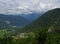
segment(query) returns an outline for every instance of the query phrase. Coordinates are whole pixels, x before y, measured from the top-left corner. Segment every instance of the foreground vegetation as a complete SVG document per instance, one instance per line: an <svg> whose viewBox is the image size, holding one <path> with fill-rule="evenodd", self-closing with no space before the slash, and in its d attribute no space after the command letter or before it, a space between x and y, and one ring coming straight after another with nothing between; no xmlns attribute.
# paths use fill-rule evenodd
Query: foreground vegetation
<svg viewBox="0 0 60 44"><path fill-rule="evenodd" d="M0 31L0 44L60 44L60 32L52 32L52 31L48 31L47 29L41 29L37 31L34 31L34 32L29 32L29 34L27 33L27 35L26 35L27 37L24 36L24 38L22 37L21 39L20 37L17 36L11 36L7 32L5 33L5 31L4 32L3 31ZM2 32L2 33L1 32ZM4 33L4 34L3 34ZM8 34L8 35L7 34ZM2 35L3 35L3 36ZM8 36L9 35L9 36Z"/></svg>

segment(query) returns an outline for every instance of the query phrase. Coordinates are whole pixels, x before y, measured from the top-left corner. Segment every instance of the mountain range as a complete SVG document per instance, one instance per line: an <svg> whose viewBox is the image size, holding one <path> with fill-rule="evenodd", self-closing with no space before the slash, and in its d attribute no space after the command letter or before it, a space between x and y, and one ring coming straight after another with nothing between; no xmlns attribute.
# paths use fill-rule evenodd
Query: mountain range
<svg viewBox="0 0 60 44"><path fill-rule="evenodd" d="M17 28L15 27L20 28L21 28L26 25L37 19L38 17L42 15L43 14L37 13L31 13L33 14L24 15L26 14L14 15L10 15L0 14L0 28L10 28L8 27L12 28L10 27Z"/></svg>
<svg viewBox="0 0 60 44"><path fill-rule="evenodd" d="M12 28L10 27L16 27L17 25L17 27L21 26L19 30L17 31L22 32L28 32L41 29L49 29L47 30L51 29L50 30L58 29L59 31L60 27L60 8L58 8L48 11L35 20L32 22L31 22L23 17L19 16L7 15L8 16L1 14L0 15L0 28L10 28L8 27ZM21 28L24 24L25 26L22 28ZM27 25L26 26L26 24L27 24Z"/></svg>
<svg viewBox="0 0 60 44"><path fill-rule="evenodd" d="M2 29L2 31L6 31L6 32L9 32L9 37L10 35L19 35L19 33L34 32L36 31L42 32L43 31L43 32L47 30L48 32L53 32L53 33L60 32L60 8L56 8L57 9L50 10L48 11L42 15L40 17L33 21L33 22L31 22L25 19L24 17L20 17L20 16L12 16L12 15L7 15L7 16L6 15L0 14L0 28L4 28L4 29ZM22 25L25 25L24 27L21 27ZM17 28L15 28L17 26ZM12 27L14 27L13 29ZM23 24L23 23L25 23ZM26 25L27 24L27 25ZM8 28L8 29L7 29ZM4 32L3 32L4 33ZM8 33L7 34L8 34ZM8 35L7 35L8 36Z"/></svg>
<svg viewBox="0 0 60 44"><path fill-rule="evenodd" d="M26 14L28 15L23 14L19 15L27 19L31 22L35 20L41 16L42 15L44 14L42 13L34 13L30 14Z"/></svg>

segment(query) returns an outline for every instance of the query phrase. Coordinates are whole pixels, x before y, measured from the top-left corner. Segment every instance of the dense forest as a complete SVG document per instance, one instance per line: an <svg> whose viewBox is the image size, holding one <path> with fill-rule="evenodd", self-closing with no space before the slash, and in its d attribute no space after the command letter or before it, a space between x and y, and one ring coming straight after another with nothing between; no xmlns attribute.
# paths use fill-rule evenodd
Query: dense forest
<svg viewBox="0 0 60 44"><path fill-rule="evenodd" d="M51 10L47 12L43 15L34 21L30 24L29 24L23 28L17 29L13 28L12 30L12 28L8 29L1 29L0 32L0 44L60 44L60 8L56 8L56 9Z"/></svg>

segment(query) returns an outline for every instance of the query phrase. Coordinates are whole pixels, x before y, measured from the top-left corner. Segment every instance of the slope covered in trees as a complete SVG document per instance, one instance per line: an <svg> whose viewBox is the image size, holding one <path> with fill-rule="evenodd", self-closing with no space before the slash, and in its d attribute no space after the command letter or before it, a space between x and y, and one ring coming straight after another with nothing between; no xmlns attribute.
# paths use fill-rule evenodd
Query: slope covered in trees
<svg viewBox="0 0 60 44"><path fill-rule="evenodd" d="M24 41L29 40L29 43L28 44L60 44L60 8L56 8L56 9L51 10L47 12L39 18L30 24L23 28L22 29L20 32L31 32L31 30L33 34L34 32L34 37L30 36L29 35L28 39L24 39L26 40ZM27 41L26 43L27 44Z"/></svg>
<svg viewBox="0 0 60 44"><path fill-rule="evenodd" d="M25 30L24 31L26 30L27 31L31 31L40 29L44 28L51 29L60 29L60 8L56 8L56 9L51 10L47 12L39 18L35 20L35 21L28 25L24 27L21 31Z"/></svg>

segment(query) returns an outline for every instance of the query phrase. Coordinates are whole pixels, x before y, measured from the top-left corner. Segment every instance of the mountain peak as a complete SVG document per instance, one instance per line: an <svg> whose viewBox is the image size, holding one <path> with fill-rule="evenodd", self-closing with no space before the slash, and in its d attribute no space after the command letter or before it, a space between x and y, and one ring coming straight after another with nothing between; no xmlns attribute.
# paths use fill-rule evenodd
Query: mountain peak
<svg viewBox="0 0 60 44"><path fill-rule="evenodd" d="M54 9L49 11L54 11L59 12L60 10L60 8L56 8Z"/></svg>
<svg viewBox="0 0 60 44"><path fill-rule="evenodd" d="M60 8L55 8L55 10L60 10Z"/></svg>

